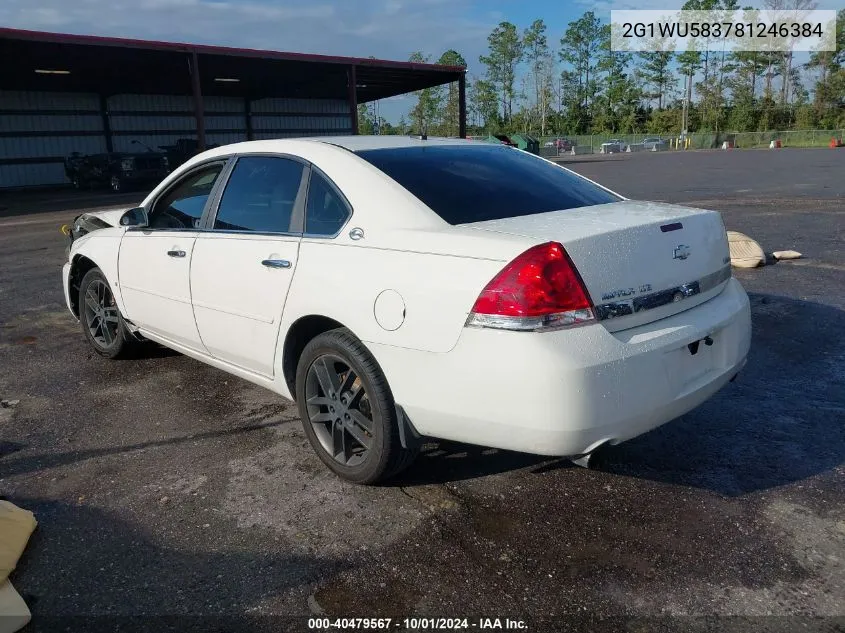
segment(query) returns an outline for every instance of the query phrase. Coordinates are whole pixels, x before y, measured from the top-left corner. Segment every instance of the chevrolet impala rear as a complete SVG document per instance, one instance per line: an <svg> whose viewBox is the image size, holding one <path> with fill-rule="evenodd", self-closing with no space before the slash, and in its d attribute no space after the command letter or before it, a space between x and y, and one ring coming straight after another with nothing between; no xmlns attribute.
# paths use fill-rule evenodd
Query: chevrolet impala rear
<svg viewBox="0 0 845 633"><path fill-rule="evenodd" d="M485 240L488 251L516 252L485 284L466 291L471 295L463 329L451 349L440 355L378 345L377 356L411 422L424 435L537 454L577 456L589 454L603 444L617 444L677 418L704 402L738 374L745 364L750 342L750 305L741 284L732 278L725 228L717 212L664 204L630 201L560 167L517 150L495 149L498 154L485 157L444 148L420 150L377 150L360 154L419 198L466 237ZM440 280L444 287L458 282L457 278Z"/></svg>

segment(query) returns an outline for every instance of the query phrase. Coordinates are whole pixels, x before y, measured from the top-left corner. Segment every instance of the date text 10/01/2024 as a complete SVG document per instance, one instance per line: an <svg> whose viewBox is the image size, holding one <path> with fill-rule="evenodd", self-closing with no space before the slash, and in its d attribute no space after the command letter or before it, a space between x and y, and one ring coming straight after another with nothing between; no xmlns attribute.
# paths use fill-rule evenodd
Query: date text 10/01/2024
<svg viewBox="0 0 845 633"><path fill-rule="evenodd" d="M528 630L528 625L524 620L505 618L480 618L474 619L462 618L328 618L308 618L308 630L328 631L387 630L394 629L419 631L426 630Z"/></svg>

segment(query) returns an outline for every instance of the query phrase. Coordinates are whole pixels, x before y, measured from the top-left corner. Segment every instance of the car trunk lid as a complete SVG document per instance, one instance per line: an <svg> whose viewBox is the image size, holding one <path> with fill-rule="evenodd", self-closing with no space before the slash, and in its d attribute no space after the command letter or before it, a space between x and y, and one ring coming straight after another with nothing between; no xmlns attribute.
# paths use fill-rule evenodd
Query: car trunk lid
<svg viewBox="0 0 845 633"><path fill-rule="evenodd" d="M730 276L729 250L725 230L719 213L667 204L628 201L462 225L468 228L523 236L539 242L556 241L564 245L583 280L596 309L597 316L610 331L617 331L666 317L698 305L719 293Z"/></svg>

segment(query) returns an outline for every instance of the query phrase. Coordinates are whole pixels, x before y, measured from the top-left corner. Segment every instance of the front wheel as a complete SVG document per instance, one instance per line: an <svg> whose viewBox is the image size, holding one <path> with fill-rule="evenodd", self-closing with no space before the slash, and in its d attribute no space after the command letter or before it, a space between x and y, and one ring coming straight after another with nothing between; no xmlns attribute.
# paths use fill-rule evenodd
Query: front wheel
<svg viewBox="0 0 845 633"><path fill-rule="evenodd" d="M80 319L85 337L93 349L102 356L113 359L126 355L133 346L132 335L128 330L119 311L107 280L98 268L93 268L84 276L80 285L79 302Z"/></svg>
<svg viewBox="0 0 845 633"><path fill-rule="evenodd" d="M396 407L386 379L379 365L361 342L344 327L321 334L307 344L299 360L296 381L296 397L306 436L321 460L339 476L354 483L371 484L395 475L412 461L415 453L401 446Z"/></svg>

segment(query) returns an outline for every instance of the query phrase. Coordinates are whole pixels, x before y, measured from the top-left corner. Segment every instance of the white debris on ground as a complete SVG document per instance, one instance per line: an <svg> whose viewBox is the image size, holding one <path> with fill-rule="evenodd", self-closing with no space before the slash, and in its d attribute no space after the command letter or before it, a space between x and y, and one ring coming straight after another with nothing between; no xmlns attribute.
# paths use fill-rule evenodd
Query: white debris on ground
<svg viewBox="0 0 845 633"><path fill-rule="evenodd" d="M750 237L737 231L727 231L731 262L732 266L740 268L754 268L765 265L767 261L767 257L760 244ZM801 258L802 254L793 250L771 252L771 258L776 261Z"/></svg>
<svg viewBox="0 0 845 633"><path fill-rule="evenodd" d="M32 616L26 604L7 578L14 569L37 523L32 513L22 509L7 501L0 500L0 633L14 633L28 624Z"/></svg>
<svg viewBox="0 0 845 633"><path fill-rule="evenodd" d="M734 231L727 231L731 262L731 266L742 268L754 268L765 264L766 260L766 256L760 245L754 240L748 236L742 233Z"/></svg>
<svg viewBox="0 0 845 633"><path fill-rule="evenodd" d="M0 633L13 633L19 630L28 624L31 619L31 614L24 600L7 579L0 584Z"/></svg>

